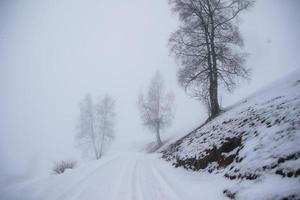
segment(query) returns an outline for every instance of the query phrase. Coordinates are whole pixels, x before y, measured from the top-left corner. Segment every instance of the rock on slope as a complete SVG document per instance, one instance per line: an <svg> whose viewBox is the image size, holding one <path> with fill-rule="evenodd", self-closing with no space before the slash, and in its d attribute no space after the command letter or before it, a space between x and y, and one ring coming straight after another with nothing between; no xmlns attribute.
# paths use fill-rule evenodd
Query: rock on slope
<svg viewBox="0 0 300 200"><path fill-rule="evenodd" d="M300 199L300 108L300 71L292 75L275 83L271 86L228 109L215 119L205 124L181 139L170 145L162 151L164 159L172 162L175 167L182 167L196 171L206 171L216 173L223 173L225 177L243 182L261 183L264 182L266 176L276 176L286 182L292 181L292 187L283 191L276 196L274 190L274 195L264 196L262 192L258 199ZM238 187L228 190L224 190L225 195L231 198L239 198ZM272 182L269 185L272 191Z"/></svg>

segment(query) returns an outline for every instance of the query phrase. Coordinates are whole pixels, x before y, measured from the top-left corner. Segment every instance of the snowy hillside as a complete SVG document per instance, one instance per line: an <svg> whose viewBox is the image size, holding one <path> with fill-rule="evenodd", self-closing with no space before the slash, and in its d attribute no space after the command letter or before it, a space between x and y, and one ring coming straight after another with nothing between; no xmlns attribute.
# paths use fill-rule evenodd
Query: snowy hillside
<svg viewBox="0 0 300 200"><path fill-rule="evenodd" d="M190 170L222 174L227 178L231 180L236 180L239 182L235 186L224 190L225 195L230 198L245 199L300 199L300 85L300 73L299 71L291 76L275 83L270 87L233 106L216 118L172 144L163 150L163 158L168 161L171 161L175 167L183 167ZM253 193L257 195L248 195Z"/></svg>

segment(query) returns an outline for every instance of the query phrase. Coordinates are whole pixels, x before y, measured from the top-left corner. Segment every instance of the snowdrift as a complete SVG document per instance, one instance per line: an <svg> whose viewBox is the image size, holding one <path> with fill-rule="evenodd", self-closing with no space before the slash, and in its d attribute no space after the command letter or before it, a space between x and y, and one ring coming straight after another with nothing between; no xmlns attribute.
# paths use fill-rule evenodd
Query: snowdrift
<svg viewBox="0 0 300 200"><path fill-rule="evenodd" d="M260 182L264 182L266 176L273 175L285 180L285 182L291 180L293 186L276 196L267 196L271 199L300 199L300 179L300 86L300 70L282 80L276 82L269 87L259 92L229 108L218 117L193 131L189 134L164 149L162 157L166 160L171 162L176 167L183 167L190 170L197 171L204 171L212 173L223 173L226 178L233 180ZM231 190L224 190L225 195L231 198L236 198L236 193L238 189L235 188ZM263 199L263 196L259 196L258 199ZM271 187L269 190L277 190Z"/></svg>

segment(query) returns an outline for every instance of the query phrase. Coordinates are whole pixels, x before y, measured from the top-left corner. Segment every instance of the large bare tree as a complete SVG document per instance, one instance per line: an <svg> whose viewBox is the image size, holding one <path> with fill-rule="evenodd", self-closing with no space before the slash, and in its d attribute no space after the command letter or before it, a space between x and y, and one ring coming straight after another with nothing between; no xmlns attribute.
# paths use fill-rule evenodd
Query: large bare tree
<svg viewBox="0 0 300 200"><path fill-rule="evenodd" d="M157 72L152 79L149 86L148 92L145 98L143 93L141 93L138 100L138 107L140 111L142 120L144 125L156 134L157 147L161 147L162 143L160 135L161 131L171 124L174 115L173 114L174 94L170 91L166 92L163 78L159 72Z"/></svg>
<svg viewBox="0 0 300 200"><path fill-rule="evenodd" d="M254 4L254 0L169 0L169 3L172 7L173 12L178 13L181 24L178 30L171 35L169 42L171 51L181 64L178 74L178 81L190 95L195 96L206 103L209 110L210 119L216 116L220 113L220 108L218 100L218 88L220 84L230 91L236 86L236 78L240 77L247 78L249 75L249 70L244 66L245 58L245 54L240 51L243 45L243 41L239 32L236 19L239 14L250 7Z"/></svg>

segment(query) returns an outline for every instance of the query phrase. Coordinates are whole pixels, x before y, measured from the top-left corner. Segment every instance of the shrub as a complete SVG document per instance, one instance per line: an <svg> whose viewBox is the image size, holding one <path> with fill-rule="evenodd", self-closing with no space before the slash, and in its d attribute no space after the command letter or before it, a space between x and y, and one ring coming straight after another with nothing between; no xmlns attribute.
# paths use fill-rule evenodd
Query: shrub
<svg viewBox="0 0 300 200"><path fill-rule="evenodd" d="M61 160L63 161L56 162L52 170L54 174L60 174L64 173L66 169L73 169L76 165L77 162L75 161L66 160L68 161Z"/></svg>

